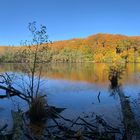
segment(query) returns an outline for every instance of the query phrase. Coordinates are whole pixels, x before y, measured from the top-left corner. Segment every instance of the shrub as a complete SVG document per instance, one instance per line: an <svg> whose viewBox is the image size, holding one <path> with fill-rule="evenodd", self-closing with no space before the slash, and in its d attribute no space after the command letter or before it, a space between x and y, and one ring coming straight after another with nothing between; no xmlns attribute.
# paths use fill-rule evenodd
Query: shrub
<svg viewBox="0 0 140 140"><path fill-rule="evenodd" d="M111 84L110 87L111 85L111 89L114 89L118 87L119 86L118 82L122 77L121 76L123 75L124 69L122 66L118 65L114 66L111 66L109 69L109 74L108 78Z"/></svg>

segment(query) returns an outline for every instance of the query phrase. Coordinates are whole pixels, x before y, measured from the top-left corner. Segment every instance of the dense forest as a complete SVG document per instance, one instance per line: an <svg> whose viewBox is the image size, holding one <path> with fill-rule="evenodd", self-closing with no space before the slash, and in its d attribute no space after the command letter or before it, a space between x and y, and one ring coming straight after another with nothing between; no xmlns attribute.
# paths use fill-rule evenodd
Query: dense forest
<svg viewBox="0 0 140 140"><path fill-rule="evenodd" d="M56 41L48 45L43 44L39 51L43 62L117 62L140 62L140 37L131 37L121 35L103 34L95 34L97 35L93 35L86 38L77 38L69 40L60 41ZM28 62L29 57L28 56L28 52L23 45L19 47L0 47L0 62ZM33 48L32 51L34 51Z"/></svg>

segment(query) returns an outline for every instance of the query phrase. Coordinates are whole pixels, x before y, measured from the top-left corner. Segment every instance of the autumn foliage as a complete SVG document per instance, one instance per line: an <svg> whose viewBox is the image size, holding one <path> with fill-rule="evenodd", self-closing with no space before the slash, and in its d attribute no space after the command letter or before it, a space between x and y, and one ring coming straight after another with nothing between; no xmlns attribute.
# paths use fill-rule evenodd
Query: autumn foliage
<svg viewBox="0 0 140 140"><path fill-rule="evenodd" d="M42 57L43 57L44 62L49 62L53 61L58 62L117 62L140 62L140 37L130 37L121 35L103 34L95 34L97 35L93 35L86 38L80 38L68 40L61 41L57 41L50 44L46 53L46 50ZM3 62L26 62L25 52L24 47L8 47L9 51L1 51L0 56L0 61Z"/></svg>

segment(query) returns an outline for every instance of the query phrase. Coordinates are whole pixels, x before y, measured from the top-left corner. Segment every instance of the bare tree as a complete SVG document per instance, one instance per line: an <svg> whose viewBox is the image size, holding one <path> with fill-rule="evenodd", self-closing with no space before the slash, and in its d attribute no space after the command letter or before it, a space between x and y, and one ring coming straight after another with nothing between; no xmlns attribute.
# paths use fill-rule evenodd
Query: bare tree
<svg viewBox="0 0 140 140"><path fill-rule="evenodd" d="M20 84L17 86L20 86L20 89L18 90L13 87L11 83L12 79L10 76L10 74L3 75L3 74L0 76L1 80L1 84L6 83L6 86L2 85L0 85L0 89L1 88L7 91L13 95L13 96L16 95L20 96L21 98L26 100L30 104L32 103L34 98L38 96L40 94L41 76L43 62L46 61L43 56L46 55L47 51L48 50L50 41L48 40L48 36L46 30L46 26L41 25L37 28L36 22L31 22L33 23L29 23L28 28L31 34L32 39L30 40L32 41L26 41L25 40L24 45L21 49L22 62L24 62L22 70L23 70L23 74L21 74L19 75L20 79ZM9 87L9 83L10 81L10 85Z"/></svg>
<svg viewBox="0 0 140 140"><path fill-rule="evenodd" d="M26 55L25 54L26 58L25 61L27 62L23 69L24 69L25 73L29 74L28 75L29 83L27 84L28 88L29 89L26 89L27 94L32 102L33 98L39 94L39 90L41 82L40 83L41 79L42 63L43 62L45 61L43 55L45 55L48 49L48 45L50 42L48 40L48 35L46 33L46 27L41 25L39 29L37 29L36 24L36 22L32 22L31 24L30 22L28 28L31 33L32 37L32 40L30 41L26 41L25 43L25 47L24 51Z"/></svg>

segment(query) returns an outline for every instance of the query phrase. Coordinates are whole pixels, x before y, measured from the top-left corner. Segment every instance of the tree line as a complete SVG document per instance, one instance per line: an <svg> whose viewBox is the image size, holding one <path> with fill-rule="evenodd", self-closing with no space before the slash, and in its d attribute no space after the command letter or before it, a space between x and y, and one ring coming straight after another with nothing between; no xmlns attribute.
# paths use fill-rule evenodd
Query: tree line
<svg viewBox="0 0 140 140"><path fill-rule="evenodd" d="M61 41L56 41L48 45L48 43L45 48L43 43L43 47L40 47L40 51L39 51L42 62L117 62L140 62L140 37L130 37L121 35L103 34L96 34L83 39L81 38L74 39ZM20 62L20 63L29 61L28 53L30 52L23 47L25 46L19 47L7 47L7 49L1 51L0 56L0 62ZM31 49L32 52L35 49Z"/></svg>

